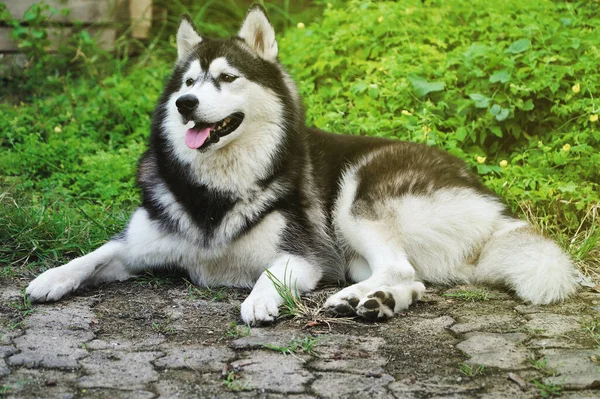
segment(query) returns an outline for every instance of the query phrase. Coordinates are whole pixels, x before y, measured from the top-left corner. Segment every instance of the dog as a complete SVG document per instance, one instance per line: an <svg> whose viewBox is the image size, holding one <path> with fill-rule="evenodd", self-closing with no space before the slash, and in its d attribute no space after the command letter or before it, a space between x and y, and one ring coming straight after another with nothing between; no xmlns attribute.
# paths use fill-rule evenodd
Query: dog
<svg viewBox="0 0 600 399"><path fill-rule="evenodd" d="M26 293L33 302L56 301L84 286L128 279L144 271L166 266L181 268L197 286L254 287L241 306L241 319L250 325L275 321L282 301L271 279L276 278L290 287L297 296L315 289L320 282L354 283L328 298L323 307L337 315L356 315L368 320L382 320L393 316L421 298L425 290L423 281L438 284L473 283L502 284L532 304L547 304L563 300L576 290L575 268L567 255L554 242L536 233L529 224L513 216L506 205L471 173L464 162L440 150L420 144L385 139L327 133L305 125L301 101L294 82L278 61L278 45L273 27L261 5L251 6L237 36L225 40L201 37L188 15L182 16L177 33L177 62L154 112L148 148L138 164L138 182L142 192L142 202L121 234L91 253L44 272L29 284Z"/></svg>

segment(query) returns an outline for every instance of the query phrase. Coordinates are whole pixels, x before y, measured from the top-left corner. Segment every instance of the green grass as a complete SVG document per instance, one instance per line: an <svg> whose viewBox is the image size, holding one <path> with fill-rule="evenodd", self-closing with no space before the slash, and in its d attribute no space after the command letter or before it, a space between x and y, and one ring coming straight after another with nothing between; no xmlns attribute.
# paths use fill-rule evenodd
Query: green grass
<svg viewBox="0 0 600 399"><path fill-rule="evenodd" d="M600 152L600 121L593 120L600 112L600 72L599 67L600 15L584 1L436 1L404 0L371 2L349 1L316 2L268 2L267 6L278 31L280 58L295 79L307 110L307 123L326 130L408 140L437 146L465 160L492 190L504 197L512 209L567 248L584 275L600 278ZM31 40L52 26L42 6L25 25L8 17L0 4L0 21L13 28L32 63L19 75L2 79L0 93L0 279L26 278L93 250L122 229L140 200L135 183L135 167L148 137L152 111L175 58L174 34L179 12L189 12L205 34L223 36L235 34L248 2L210 0L203 3L161 0L168 9L166 22L154 25L154 38L145 44L121 36L115 53L103 52L82 29L53 56L44 51L42 42ZM300 315L306 312L289 286L282 315ZM139 50L135 57L128 54L133 47Z"/></svg>
<svg viewBox="0 0 600 399"><path fill-rule="evenodd" d="M556 384L547 382L543 382L536 380L531 381L538 390L539 394L542 398L551 398L560 397L562 393L563 387L561 384Z"/></svg>
<svg viewBox="0 0 600 399"><path fill-rule="evenodd" d="M600 349L600 317L589 317L584 319L582 324L585 330L594 343L596 349Z"/></svg>
<svg viewBox="0 0 600 399"><path fill-rule="evenodd" d="M529 359L530 364L538 371L544 374L545 375L551 376L555 376L557 374L556 370L550 367L549 367L547 358L546 357L536 358L536 357L532 355Z"/></svg>
<svg viewBox="0 0 600 399"><path fill-rule="evenodd" d="M161 334L171 336L169 335L174 335L176 332L174 327L172 324L172 314L165 319L165 320L158 322L152 322L151 326L154 331Z"/></svg>
<svg viewBox="0 0 600 399"><path fill-rule="evenodd" d="M317 343L317 339L311 336L307 336L301 339L299 338L294 338L288 345L284 346L280 346L269 344L263 344L262 346L273 351L279 352L285 355L294 355L298 354L303 353L316 357L320 357L318 353L314 348Z"/></svg>
<svg viewBox="0 0 600 399"><path fill-rule="evenodd" d="M225 336L228 338L235 339L245 337L250 335L251 331L251 327L248 325L239 325L235 322L230 322L225 332Z"/></svg>
<svg viewBox="0 0 600 399"><path fill-rule="evenodd" d="M485 367L484 365L474 366L464 363L460 363L462 364L459 364L459 371L464 375L468 377L474 377L479 375L483 375L485 371Z"/></svg>
<svg viewBox="0 0 600 399"><path fill-rule="evenodd" d="M34 312L34 308L31 303L29 297L26 295L24 289L21 293L21 297L17 300L8 304L15 314L12 322L7 326L11 329L21 328L25 322L27 316Z"/></svg>
<svg viewBox="0 0 600 399"><path fill-rule="evenodd" d="M217 302L226 301L229 297L228 293L228 289L224 287L215 288L205 287L201 288L194 285L188 280L184 279L186 286L188 294L188 298L191 300L195 300L200 299L207 300L213 302Z"/></svg>

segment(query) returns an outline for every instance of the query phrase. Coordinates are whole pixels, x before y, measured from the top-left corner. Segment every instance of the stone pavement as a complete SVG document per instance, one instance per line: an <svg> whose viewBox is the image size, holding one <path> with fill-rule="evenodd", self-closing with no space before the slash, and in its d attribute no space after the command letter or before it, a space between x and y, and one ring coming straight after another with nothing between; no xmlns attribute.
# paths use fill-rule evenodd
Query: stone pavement
<svg viewBox="0 0 600 399"><path fill-rule="evenodd" d="M470 287L448 288L429 288L424 299L405 314L387 322L374 324L351 320L326 324L303 319L282 320L271 326L254 328L239 325L239 306L247 292L242 290L196 290L177 278L118 283L83 292L60 303L35 306L30 314L23 306L20 292L23 282L1 280L0 301L0 398L251 398L441 398L458 397L481 398L531 398L558 395L569 398L600 398L600 294L585 288L575 298L561 305L542 307L526 305L502 291L489 290L491 299ZM309 300L321 301L335 289L326 289L310 295Z"/></svg>

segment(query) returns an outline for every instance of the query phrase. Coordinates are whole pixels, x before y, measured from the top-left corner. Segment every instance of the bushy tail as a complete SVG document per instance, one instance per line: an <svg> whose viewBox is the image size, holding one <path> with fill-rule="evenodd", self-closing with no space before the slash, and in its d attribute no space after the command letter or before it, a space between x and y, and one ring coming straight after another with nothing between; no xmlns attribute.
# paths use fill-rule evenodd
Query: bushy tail
<svg viewBox="0 0 600 399"><path fill-rule="evenodd" d="M478 282L495 284L500 283L505 285L512 289L523 299L535 304L547 304L563 300L576 291L577 286L575 269L572 262L566 253L554 242L538 234L529 226L523 222L517 223L513 220L512 226L496 233L485 245L481 253L476 269L476 278Z"/></svg>

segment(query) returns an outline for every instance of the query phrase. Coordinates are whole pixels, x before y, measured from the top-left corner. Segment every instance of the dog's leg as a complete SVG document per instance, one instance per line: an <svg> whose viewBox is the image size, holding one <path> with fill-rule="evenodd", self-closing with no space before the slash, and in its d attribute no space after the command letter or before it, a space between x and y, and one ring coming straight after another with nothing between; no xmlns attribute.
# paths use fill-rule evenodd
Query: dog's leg
<svg viewBox="0 0 600 399"><path fill-rule="evenodd" d="M271 278L275 278L286 285L294 295L300 295L305 292L311 291L315 288L321 277L321 272L319 268L307 260L299 256L286 254L277 259L268 270L271 275L270 279L268 272L263 272L254 287L251 293L241 305L241 315L244 322L248 324L257 324L265 322L273 322L279 313L279 306L283 303L283 299L279 294Z"/></svg>
<svg viewBox="0 0 600 399"><path fill-rule="evenodd" d="M407 308L414 302L420 299L425 289L423 284L415 280L415 272L406 255L402 250L398 241L391 235L386 234L388 221L379 221L363 220L351 216L353 220L354 228L344 231L344 237L357 253L364 257L371 271L370 275L364 271L364 264L360 262L350 265L350 276L360 279L363 275L366 279L344 289L330 297L325 304L325 308L339 315L352 315L357 314L365 318L374 320L387 318ZM360 270L352 270L360 265Z"/></svg>
<svg viewBox="0 0 600 399"><path fill-rule="evenodd" d="M396 208L385 203L385 199L380 199L376 202L362 200L357 194L358 182L355 173L351 171L344 178L334 216L338 238L358 255L349 265L348 274L357 283L344 289L330 297L324 305L327 310L340 315L352 315L356 314L369 319L383 319L401 311L420 298L426 287L420 282L415 280L415 270L411 264L404 248L397 224L398 220Z"/></svg>
<svg viewBox="0 0 600 399"><path fill-rule="evenodd" d="M168 234L163 233L148 217L147 212L141 207L133 215L127 228L122 236L111 241L92 252L84 256L77 258L62 266L47 270L31 282L25 291L33 302L56 301L82 287L96 285L107 282L125 280L144 270L154 267L164 265L182 258L181 253L189 253L192 258L195 252L186 249L185 243L180 240L171 240Z"/></svg>
<svg viewBox="0 0 600 399"><path fill-rule="evenodd" d="M32 302L39 302L56 301L85 285L92 285L107 281L124 280L131 276L125 266L126 242L119 240L113 240L84 256L77 258L62 266L47 270L30 283L26 290L27 294Z"/></svg>

